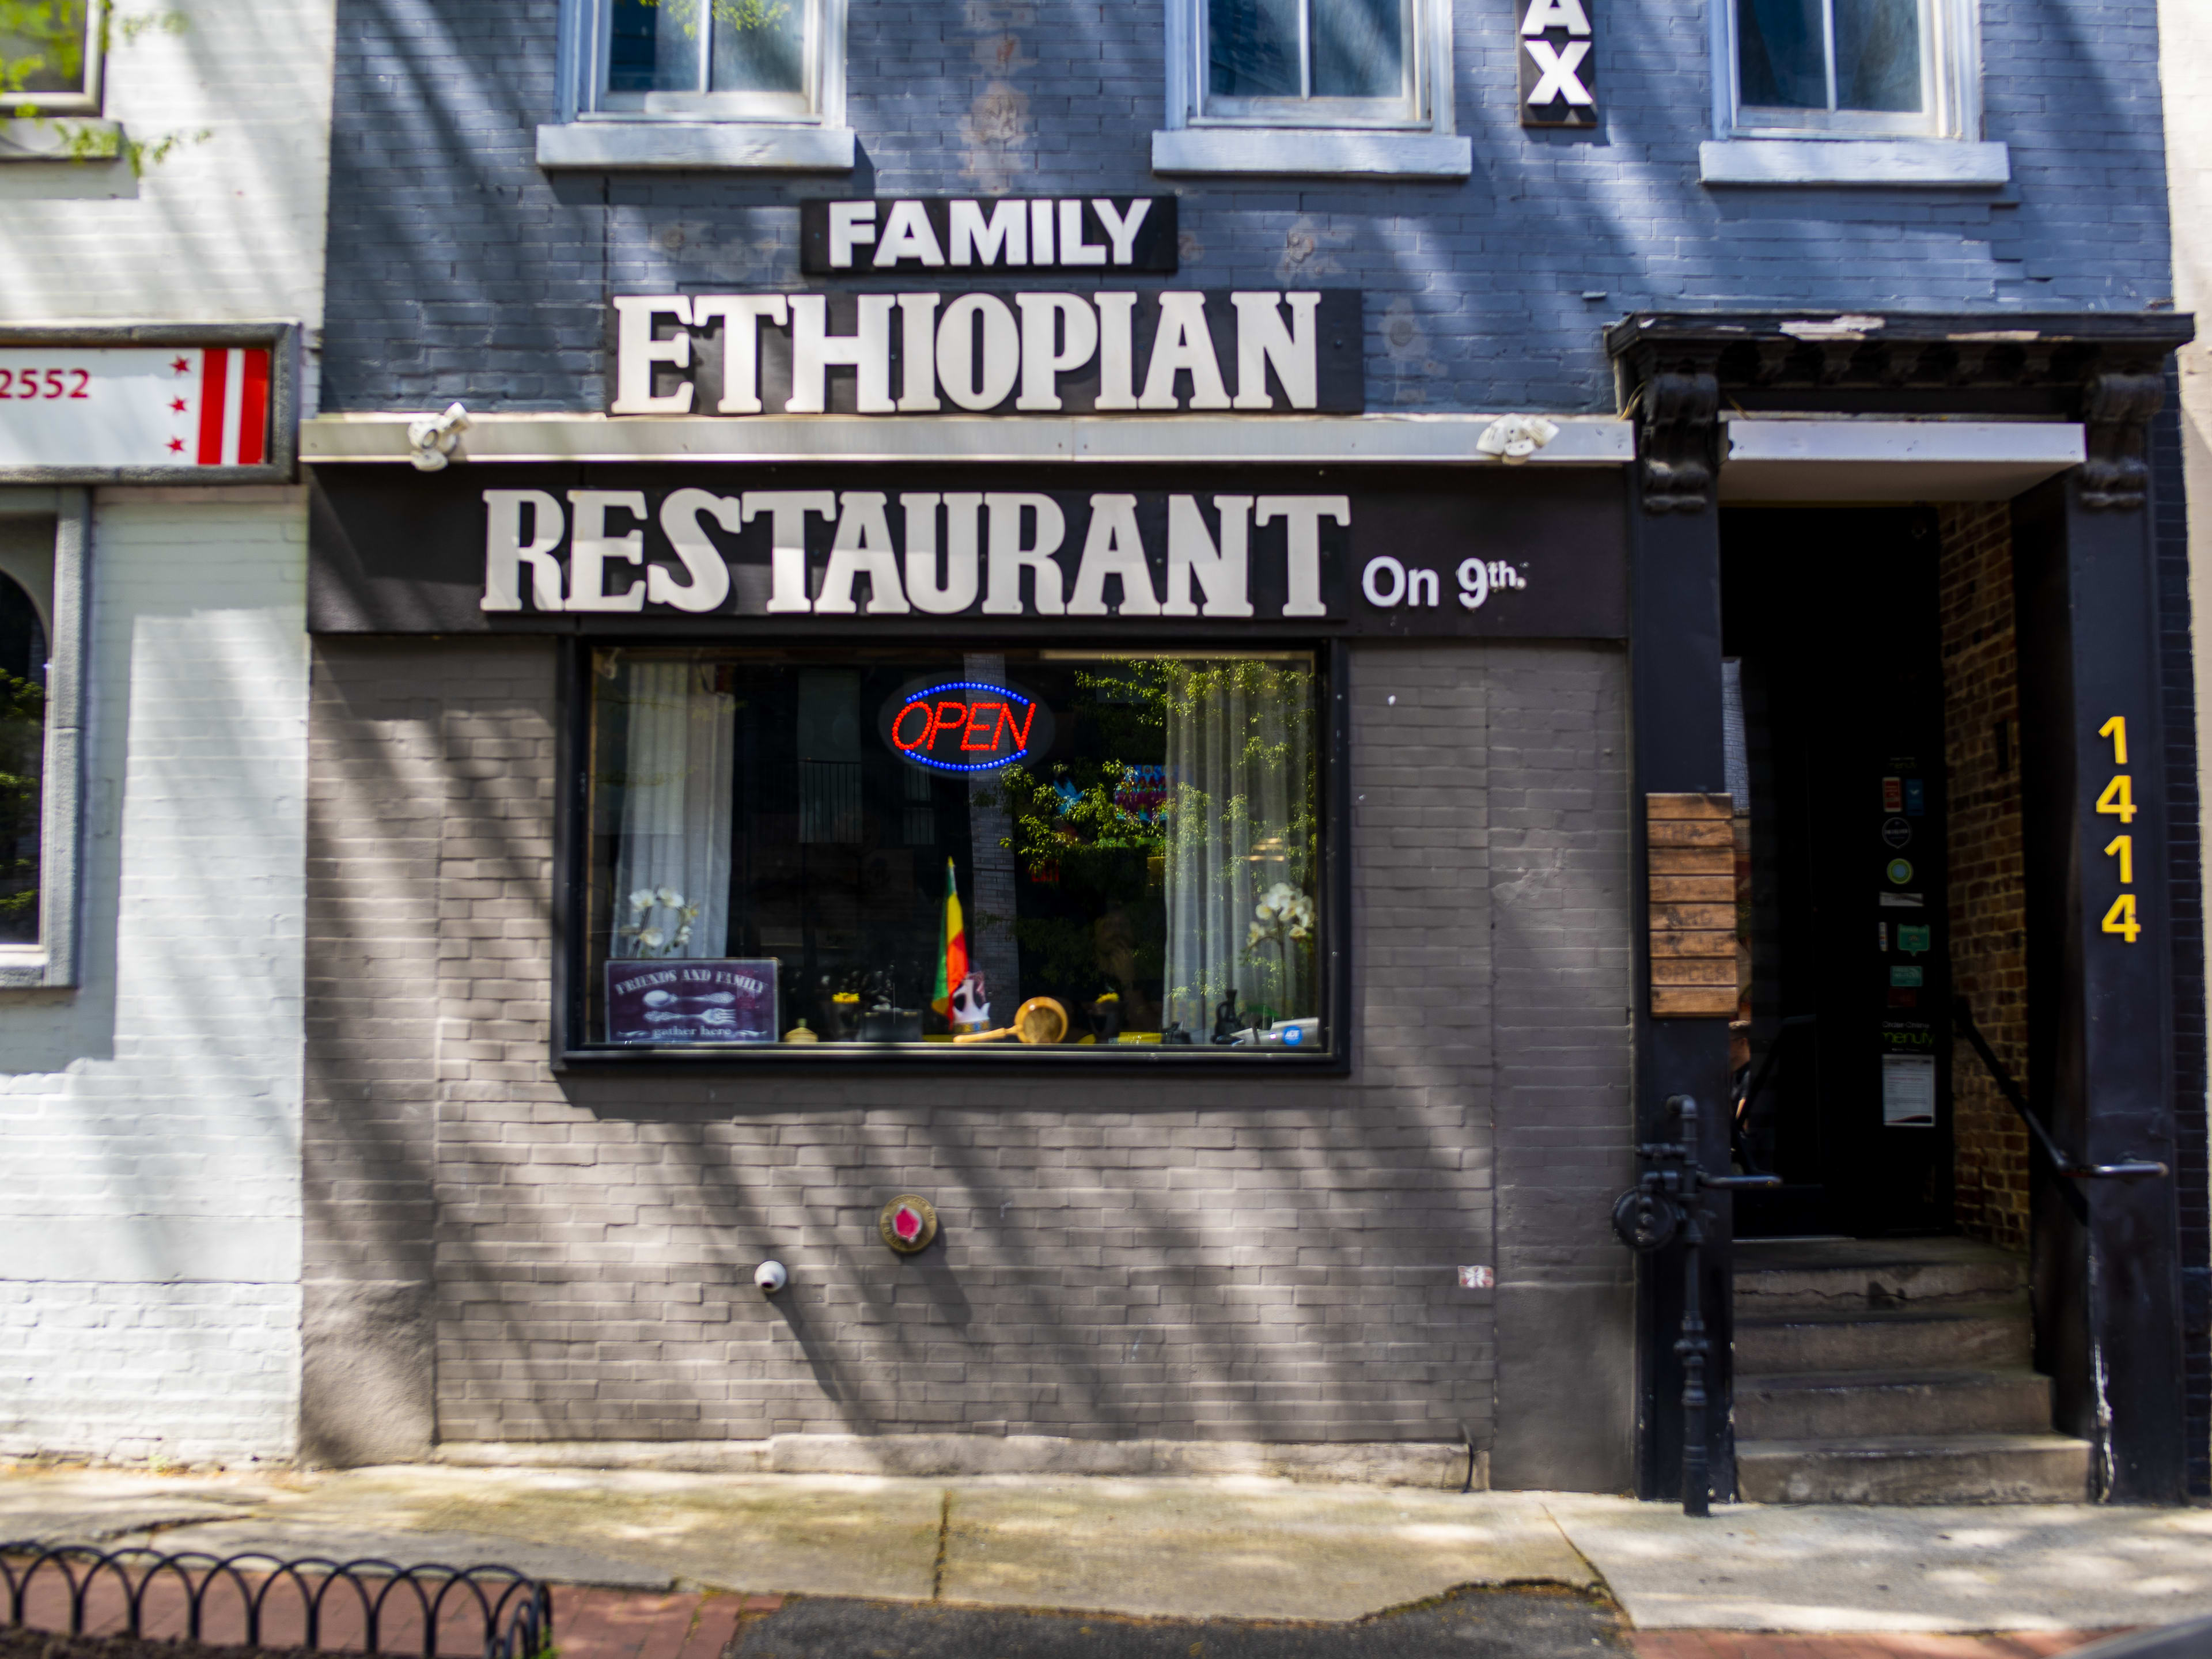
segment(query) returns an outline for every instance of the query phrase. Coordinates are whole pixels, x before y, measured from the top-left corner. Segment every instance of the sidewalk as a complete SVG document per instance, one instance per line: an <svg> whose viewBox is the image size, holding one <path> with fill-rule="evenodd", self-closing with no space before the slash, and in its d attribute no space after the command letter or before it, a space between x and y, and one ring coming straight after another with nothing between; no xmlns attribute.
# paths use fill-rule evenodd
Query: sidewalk
<svg viewBox="0 0 2212 1659"><path fill-rule="evenodd" d="M1869 1650L1929 1659L1996 1659L2063 1651L2095 1632L2212 1614L2212 1511L2089 1508L1881 1509L1726 1507L1707 1522L1618 1498L1310 1485L1265 1480L895 1479L412 1467L313 1474L160 1476L102 1471L0 1473L0 1537L447 1563L498 1562L590 1592L562 1629L563 1659L714 1659L748 1617L785 1619L783 1596L948 1608L1051 1609L1127 1620L1281 1621L1340 1626L1478 1587L1558 1586L1594 1606L1617 1605L1645 1659L1855 1659ZM1890 1645L1777 1644L1727 1632L1882 1635ZM1960 1639L1996 1632L2020 1633L2008 1643Z"/></svg>

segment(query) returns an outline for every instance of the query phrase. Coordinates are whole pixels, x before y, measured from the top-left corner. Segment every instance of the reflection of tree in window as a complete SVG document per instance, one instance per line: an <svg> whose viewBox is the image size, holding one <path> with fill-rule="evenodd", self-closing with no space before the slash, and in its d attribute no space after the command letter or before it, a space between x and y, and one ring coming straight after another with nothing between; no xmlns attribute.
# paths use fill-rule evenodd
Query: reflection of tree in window
<svg viewBox="0 0 2212 1659"><path fill-rule="evenodd" d="M1922 109L1920 0L1737 0L1739 99L1745 106L1895 112Z"/></svg>
<svg viewBox="0 0 2212 1659"><path fill-rule="evenodd" d="M1319 1011L1314 933L1295 940L1258 914L1268 890L1285 884L1311 900L1316 892L1318 796L1310 666L1254 659L1134 659L1077 676L1110 756L1162 755L1160 789L1132 788L1133 767L1123 759L1075 759L1003 772L1000 787L1012 810L1013 839L1029 882L1060 888L1073 902L1073 918L1025 915L1019 927L1026 965L1053 981L1076 982L1112 961L1131 964L1121 977L1136 985L1159 976L1164 987L1158 1016L1203 1037L1231 991L1251 1023L1310 1016ZM1160 895L1157 905L1127 902L1138 891Z"/></svg>
<svg viewBox="0 0 2212 1659"><path fill-rule="evenodd" d="M612 0L607 89L614 93L799 92L805 84L805 0Z"/></svg>
<svg viewBox="0 0 2212 1659"><path fill-rule="evenodd" d="M88 0L0 0L0 95L49 93L82 93L85 91L88 33Z"/></svg>
<svg viewBox="0 0 2212 1659"><path fill-rule="evenodd" d="M45 629L29 594L10 578L0 574L0 943L35 943L40 936L40 830L47 647Z"/></svg>

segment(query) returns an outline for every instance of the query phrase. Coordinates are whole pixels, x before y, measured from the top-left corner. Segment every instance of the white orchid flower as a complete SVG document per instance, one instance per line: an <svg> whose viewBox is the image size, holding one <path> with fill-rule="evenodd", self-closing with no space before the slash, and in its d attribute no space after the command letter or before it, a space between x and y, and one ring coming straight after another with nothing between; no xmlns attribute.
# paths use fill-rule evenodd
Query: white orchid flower
<svg viewBox="0 0 2212 1659"><path fill-rule="evenodd" d="M1249 925L1248 932L1248 948L1255 947L1265 940L1267 936L1267 930L1259 923L1255 922Z"/></svg>
<svg viewBox="0 0 2212 1659"><path fill-rule="evenodd" d="M649 908L653 903L653 894L651 889L641 888L631 892L629 896L629 902L633 910L641 912Z"/></svg>
<svg viewBox="0 0 2212 1659"><path fill-rule="evenodd" d="M648 927L641 930L638 936L640 944L647 950L659 950L665 941L665 936L661 929L655 927Z"/></svg>
<svg viewBox="0 0 2212 1659"><path fill-rule="evenodd" d="M654 896L661 906L680 910L685 902L683 894L664 885L656 890Z"/></svg>
<svg viewBox="0 0 2212 1659"><path fill-rule="evenodd" d="M1277 919L1274 908L1263 900L1255 908L1255 915L1261 923L1272 922Z"/></svg>

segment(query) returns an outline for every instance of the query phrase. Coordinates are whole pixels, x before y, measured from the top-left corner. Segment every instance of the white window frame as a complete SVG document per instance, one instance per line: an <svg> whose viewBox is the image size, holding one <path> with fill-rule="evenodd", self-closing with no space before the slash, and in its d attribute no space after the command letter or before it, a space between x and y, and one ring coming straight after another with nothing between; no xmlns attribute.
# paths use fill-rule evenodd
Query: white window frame
<svg viewBox="0 0 2212 1659"><path fill-rule="evenodd" d="M606 89L612 54L613 0L587 0L592 19L589 59L579 113L581 119L720 121L820 124L824 72L831 57L842 67L842 0L787 0L805 11L805 58L801 90L797 94L699 92L612 93ZM834 54L827 50L831 10L837 12L838 49ZM711 38L701 51L702 74L711 64ZM710 18L713 0L698 0Z"/></svg>
<svg viewBox="0 0 2212 1659"><path fill-rule="evenodd" d="M33 109L40 117L98 115L101 107L103 90L102 16L105 0L88 0L87 6L83 88L79 92L38 91L0 92L0 117L12 117Z"/></svg>
<svg viewBox="0 0 2212 1659"><path fill-rule="evenodd" d="M538 128L538 161L545 169L730 169L842 172L854 167L857 149L847 121L846 73L848 0L792 0L809 11L805 91L798 99L777 94L693 92L612 94L605 90L611 43L612 0L564 0L561 45L561 104L557 121Z"/></svg>
<svg viewBox="0 0 2212 1659"><path fill-rule="evenodd" d="M90 493L84 489L0 489L0 516L50 520L53 528L46 738L41 788L40 930L36 944L0 944L0 990L73 988L79 983L83 875L87 700L91 532Z"/></svg>
<svg viewBox="0 0 2212 1659"><path fill-rule="evenodd" d="M1207 100L1206 0L1165 0L1167 82L1164 128L1153 135L1152 170L1160 173L1329 174L1464 178L1472 172L1472 139L1455 135L1453 89L1453 0L1409 0L1407 87L1402 100L1330 98Z"/></svg>
<svg viewBox="0 0 2212 1659"><path fill-rule="evenodd" d="M1433 8L1427 0L1400 0L1406 48L1402 87L1395 99L1321 97L1211 97L1206 89L1210 77L1209 0L1192 0L1188 9L1191 100L1189 124L1194 126L1369 128L1416 130L1427 126L1428 62L1433 49L1425 38L1425 22ZM1316 0L1299 0L1301 77L1311 80L1310 14Z"/></svg>
<svg viewBox="0 0 2212 1659"><path fill-rule="evenodd" d="M1716 129L1722 139L1814 138L1928 138L1954 141L1978 138L1980 128L1978 7L1975 0L1918 0L1922 30L1921 75L1923 110L1916 112L1814 110L1744 105L1741 100L1738 15L1740 0L1711 0L1715 40ZM1835 61L1832 39L1827 54L1831 98L1834 96ZM1825 0L1824 11L1832 27L1833 0Z"/></svg>

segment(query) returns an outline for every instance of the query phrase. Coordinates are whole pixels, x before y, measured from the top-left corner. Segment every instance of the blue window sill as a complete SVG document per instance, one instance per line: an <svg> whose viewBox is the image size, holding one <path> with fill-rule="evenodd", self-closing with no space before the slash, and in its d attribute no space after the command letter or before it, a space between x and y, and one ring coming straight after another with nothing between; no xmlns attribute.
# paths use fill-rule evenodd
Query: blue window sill
<svg viewBox="0 0 2212 1659"><path fill-rule="evenodd" d="M846 127L736 123L687 123L596 120L538 126L537 130L537 161L545 170L722 170L770 172L850 172L855 165L856 147L854 131Z"/></svg>
<svg viewBox="0 0 2212 1659"><path fill-rule="evenodd" d="M1152 142L1152 170L1160 174L1331 175L1463 179L1472 174L1472 138L1432 133L1379 131L1214 127L1155 131Z"/></svg>
<svg viewBox="0 0 2212 1659"><path fill-rule="evenodd" d="M1829 185L1872 185L1897 187L1999 187L2009 183L2008 148L2004 143L1918 138L1741 138L1703 143L1699 147L1700 181L1707 185L1751 186Z"/></svg>

